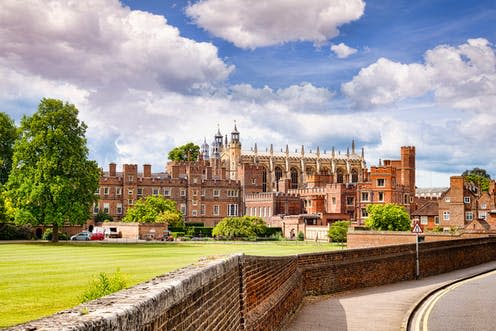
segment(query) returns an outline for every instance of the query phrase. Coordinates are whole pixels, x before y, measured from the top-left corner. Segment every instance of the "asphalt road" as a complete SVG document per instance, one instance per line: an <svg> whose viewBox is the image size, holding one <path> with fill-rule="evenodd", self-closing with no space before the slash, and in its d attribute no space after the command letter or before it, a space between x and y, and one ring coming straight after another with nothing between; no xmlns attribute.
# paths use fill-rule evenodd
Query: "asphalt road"
<svg viewBox="0 0 496 331"><path fill-rule="evenodd" d="M421 331L462 330L475 330L479 331L490 330L496 330L496 271L492 271L488 273L455 283L435 293L427 299L417 311L413 321L411 330Z"/></svg>

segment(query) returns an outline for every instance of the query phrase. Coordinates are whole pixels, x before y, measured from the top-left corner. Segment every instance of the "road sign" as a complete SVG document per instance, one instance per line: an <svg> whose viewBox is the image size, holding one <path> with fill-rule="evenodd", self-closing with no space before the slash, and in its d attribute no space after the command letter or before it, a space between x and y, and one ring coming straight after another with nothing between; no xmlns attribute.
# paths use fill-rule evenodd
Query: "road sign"
<svg viewBox="0 0 496 331"><path fill-rule="evenodd" d="M423 233L423 231L419 223L419 221L415 220L414 221L412 231L414 233L418 234Z"/></svg>

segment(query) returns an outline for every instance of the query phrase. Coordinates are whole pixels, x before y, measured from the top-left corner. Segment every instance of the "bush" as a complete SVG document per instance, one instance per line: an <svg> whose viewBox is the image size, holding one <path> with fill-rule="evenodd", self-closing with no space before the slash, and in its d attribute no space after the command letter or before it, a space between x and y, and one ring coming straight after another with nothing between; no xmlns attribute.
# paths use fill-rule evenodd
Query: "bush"
<svg viewBox="0 0 496 331"><path fill-rule="evenodd" d="M42 239L45 240L51 241L52 239L53 231L50 227L48 230L47 228L43 234ZM61 240L69 240L70 238L70 237L67 233L59 232L58 235L58 239Z"/></svg>
<svg viewBox="0 0 496 331"><path fill-rule="evenodd" d="M186 232L186 229L183 227L177 227L169 226L168 229L170 232Z"/></svg>
<svg viewBox="0 0 496 331"><path fill-rule="evenodd" d="M0 240L28 240L33 238L33 231L31 225L22 225L18 226L14 224L8 223L0 223Z"/></svg>
<svg viewBox="0 0 496 331"><path fill-rule="evenodd" d="M336 242L343 243L347 241L347 235L348 229L350 225L350 222L346 221L337 221L330 226L328 233L329 239L330 237L333 242Z"/></svg>
<svg viewBox="0 0 496 331"><path fill-rule="evenodd" d="M443 228L440 226L438 225L434 227L431 231L432 232L437 232L435 233L443 232Z"/></svg>
<svg viewBox="0 0 496 331"><path fill-rule="evenodd" d="M99 211L94 217L94 221L97 222L113 221L113 219L109 214L102 211Z"/></svg>
<svg viewBox="0 0 496 331"><path fill-rule="evenodd" d="M80 298L80 302L82 303L96 299L118 291L127 287L127 280L125 276L117 269L115 273L110 275L104 272L102 272L96 277L91 281L89 282L88 287Z"/></svg>
<svg viewBox="0 0 496 331"><path fill-rule="evenodd" d="M212 233L213 229L212 227L192 227L191 234L196 237L212 237ZM190 232L187 233L190 234Z"/></svg>
<svg viewBox="0 0 496 331"><path fill-rule="evenodd" d="M171 236L175 239L180 238L178 237L183 237L185 236L185 232L171 232Z"/></svg>
<svg viewBox="0 0 496 331"><path fill-rule="evenodd" d="M301 231L299 231L297 235L297 240L299 241L303 241L304 239L304 233Z"/></svg>
<svg viewBox="0 0 496 331"><path fill-rule="evenodd" d="M262 218L258 217L250 216L244 216L240 217L227 217L221 220L214 228L211 235L224 237L228 239L253 238L259 236L265 232L266 227L265 223Z"/></svg>
<svg viewBox="0 0 496 331"><path fill-rule="evenodd" d="M266 227L265 231L259 236L264 237L272 237L276 235L277 233L282 234L282 228L280 227Z"/></svg>

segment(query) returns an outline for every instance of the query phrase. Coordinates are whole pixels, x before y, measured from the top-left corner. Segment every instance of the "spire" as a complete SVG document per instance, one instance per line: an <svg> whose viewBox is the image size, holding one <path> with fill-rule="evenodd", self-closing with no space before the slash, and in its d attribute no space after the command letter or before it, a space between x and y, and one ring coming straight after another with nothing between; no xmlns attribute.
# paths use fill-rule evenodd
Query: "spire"
<svg viewBox="0 0 496 331"><path fill-rule="evenodd" d="M201 146L201 155L204 160L209 160L209 146L206 140L206 137L204 137L204 141L202 145Z"/></svg>
<svg viewBox="0 0 496 331"><path fill-rule="evenodd" d="M317 157L320 157L320 149L318 145L317 148L316 153Z"/></svg>
<svg viewBox="0 0 496 331"><path fill-rule="evenodd" d="M352 143L352 154L355 154L355 142L353 138Z"/></svg>
<svg viewBox="0 0 496 331"><path fill-rule="evenodd" d="M362 147L361 150L361 156L363 160L364 157L364 147Z"/></svg>
<svg viewBox="0 0 496 331"><path fill-rule="evenodd" d="M349 146L347 149L347 156L349 156L350 155Z"/></svg>
<svg viewBox="0 0 496 331"><path fill-rule="evenodd" d="M215 144L219 146L216 147L221 147L222 145L222 139L223 137L220 131L220 127L219 124L217 124L218 128L218 130L214 137Z"/></svg>
<svg viewBox="0 0 496 331"><path fill-rule="evenodd" d="M301 154L303 157L305 152L304 151L304 145L302 145L301 148Z"/></svg>
<svg viewBox="0 0 496 331"><path fill-rule="evenodd" d="M332 155L333 159L335 155L335 148L336 147L332 146Z"/></svg>
<svg viewBox="0 0 496 331"><path fill-rule="evenodd" d="M255 141L254 149L254 153L257 154L258 152L257 144Z"/></svg>
<svg viewBox="0 0 496 331"><path fill-rule="evenodd" d="M232 132L231 133L231 142L235 142L235 143L239 142L239 131L237 130L236 121L234 121L234 128Z"/></svg>
<svg viewBox="0 0 496 331"><path fill-rule="evenodd" d="M382 165L382 161L383 160L379 159L379 167L383 166Z"/></svg>
<svg viewBox="0 0 496 331"><path fill-rule="evenodd" d="M270 144L270 153L272 156L273 152L273 146L274 145Z"/></svg>
<svg viewBox="0 0 496 331"><path fill-rule="evenodd" d="M286 155L289 155L289 148L287 143L286 146L286 152L285 150Z"/></svg>

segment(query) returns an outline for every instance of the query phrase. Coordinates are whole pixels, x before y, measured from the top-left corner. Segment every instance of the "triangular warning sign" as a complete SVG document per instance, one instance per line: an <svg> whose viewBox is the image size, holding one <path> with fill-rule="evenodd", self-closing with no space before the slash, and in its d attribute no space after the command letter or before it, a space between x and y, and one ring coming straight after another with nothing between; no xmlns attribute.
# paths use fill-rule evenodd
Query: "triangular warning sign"
<svg viewBox="0 0 496 331"><path fill-rule="evenodd" d="M414 226L412 230L413 233L422 233L423 231L418 222L416 222L415 221Z"/></svg>

